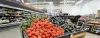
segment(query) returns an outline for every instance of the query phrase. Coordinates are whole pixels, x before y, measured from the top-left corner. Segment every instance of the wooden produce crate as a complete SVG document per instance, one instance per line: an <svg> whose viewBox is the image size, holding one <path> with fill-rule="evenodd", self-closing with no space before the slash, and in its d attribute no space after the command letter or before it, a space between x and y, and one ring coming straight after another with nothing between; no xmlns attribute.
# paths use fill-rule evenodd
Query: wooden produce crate
<svg viewBox="0 0 100 38"><path fill-rule="evenodd" d="M72 37L70 38L85 38L86 32L82 32L82 33L70 36Z"/></svg>

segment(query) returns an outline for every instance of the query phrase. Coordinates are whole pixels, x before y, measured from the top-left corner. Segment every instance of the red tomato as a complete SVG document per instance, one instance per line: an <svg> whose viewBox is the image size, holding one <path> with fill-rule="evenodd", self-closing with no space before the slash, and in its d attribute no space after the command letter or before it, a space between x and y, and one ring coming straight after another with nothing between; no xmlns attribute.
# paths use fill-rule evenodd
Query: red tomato
<svg viewBox="0 0 100 38"><path fill-rule="evenodd" d="M42 33L44 33L44 31L42 30L39 31Z"/></svg>
<svg viewBox="0 0 100 38"><path fill-rule="evenodd" d="M39 33L39 31L37 31L35 32ZM39 29L38 28L38 30L39 30Z"/></svg>
<svg viewBox="0 0 100 38"><path fill-rule="evenodd" d="M54 34L52 34L52 36L57 36Z"/></svg>
<svg viewBox="0 0 100 38"><path fill-rule="evenodd" d="M46 32L51 33L51 31L49 30Z"/></svg>
<svg viewBox="0 0 100 38"><path fill-rule="evenodd" d="M49 38L51 37L46 37Z"/></svg>
<svg viewBox="0 0 100 38"><path fill-rule="evenodd" d="M47 37L51 36L49 35L51 34L46 34Z"/></svg>
<svg viewBox="0 0 100 38"><path fill-rule="evenodd" d="M35 31L32 31L31 34L34 35L35 33Z"/></svg>
<svg viewBox="0 0 100 38"><path fill-rule="evenodd" d="M31 31L32 30L26 30L26 32L28 35Z"/></svg>
<svg viewBox="0 0 100 38"><path fill-rule="evenodd" d="M33 38L38 38L35 36L33 36Z"/></svg>
<svg viewBox="0 0 100 38"><path fill-rule="evenodd" d="M31 37L32 35L33 34L29 34L27 35Z"/></svg>
<svg viewBox="0 0 100 38"><path fill-rule="evenodd" d="M32 38L34 37L29 37Z"/></svg>
<svg viewBox="0 0 100 38"><path fill-rule="evenodd" d="M59 36L58 32L57 34L56 32L56 36Z"/></svg>
<svg viewBox="0 0 100 38"><path fill-rule="evenodd" d="M49 38L54 38L52 36Z"/></svg>
<svg viewBox="0 0 100 38"><path fill-rule="evenodd" d="M42 38L39 34L38 38Z"/></svg>
<svg viewBox="0 0 100 38"><path fill-rule="evenodd" d="M36 32L33 34L37 35L40 34Z"/></svg>
<svg viewBox="0 0 100 38"><path fill-rule="evenodd" d="M31 31L33 31L33 28L30 28Z"/></svg>
<svg viewBox="0 0 100 38"><path fill-rule="evenodd" d="M41 26L44 27L43 23Z"/></svg>

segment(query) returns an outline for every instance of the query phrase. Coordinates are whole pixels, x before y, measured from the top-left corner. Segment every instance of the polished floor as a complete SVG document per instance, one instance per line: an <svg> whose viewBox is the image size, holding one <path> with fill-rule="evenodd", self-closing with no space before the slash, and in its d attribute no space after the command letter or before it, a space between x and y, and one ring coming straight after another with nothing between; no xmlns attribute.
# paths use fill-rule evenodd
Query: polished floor
<svg viewBox="0 0 100 38"><path fill-rule="evenodd" d="M13 27L1 28L0 29L0 38L22 38L22 33L21 35L20 27L16 26L11 26Z"/></svg>
<svg viewBox="0 0 100 38"><path fill-rule="evenodd" d="M90 33L86 33L86 38L100 38L100 35L98 35Z"/></svg>

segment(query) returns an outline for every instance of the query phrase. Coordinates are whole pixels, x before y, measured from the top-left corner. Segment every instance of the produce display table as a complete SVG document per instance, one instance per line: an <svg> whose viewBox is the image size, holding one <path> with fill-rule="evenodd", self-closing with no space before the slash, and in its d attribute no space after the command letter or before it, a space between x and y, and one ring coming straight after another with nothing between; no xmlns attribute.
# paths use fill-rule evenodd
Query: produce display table
<svg viewBox="0 0 100 38"><path fill-rule="evenodd" d="M89 28L88 32L95 33L96 34L100 34L100 23L95 22L93 23L88 23Z"/></svg>
<svg viewBox="0 0 100 38"><path fill-rule="evenodd" d="M85 38L86 32L83 32L75 35L71 35L71 38Z"/></svg>
<svg viewBox="0 0 100 38"><path fill-rule="evenodd" d="M17 24L16 26L13 26L0 28L0 38L23 38L21 33L22 33L20 28Z"/></svg>

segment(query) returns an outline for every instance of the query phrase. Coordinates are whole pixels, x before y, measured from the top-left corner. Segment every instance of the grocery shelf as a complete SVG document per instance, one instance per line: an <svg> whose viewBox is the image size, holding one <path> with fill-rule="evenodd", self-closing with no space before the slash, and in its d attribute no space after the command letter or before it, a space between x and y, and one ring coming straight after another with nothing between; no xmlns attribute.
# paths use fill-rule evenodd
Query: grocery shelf
<svg viewBox="0 0 100 38"><path fill-rule="evenodd" d="M0 27L15 26L20 24L24 22L12 22L12 23L8 23L8 24L0 24ZM25 21L24 21L25 22Z"/></svg>
<svg viewBox="0 0 100 38"><path fill-rule="evenodd" d="M21 5L14 3L3 0L0 0L0 6L3 7L11 8L21 10L32 12L34 11L38 12L42 12L40 13L44 12L39 10L34 9L34 10L27 7L25 7Z"/></svg>
<svg viewBox="0 0 100 38"><path fill-rule="evenodd" d="M100 30L97 28L100 28L100 24L98 23L88 23L89 29L90 30L86 31L94 34L100 35ZM98 29L98 30L97 31L97 29Z"/></svg>

